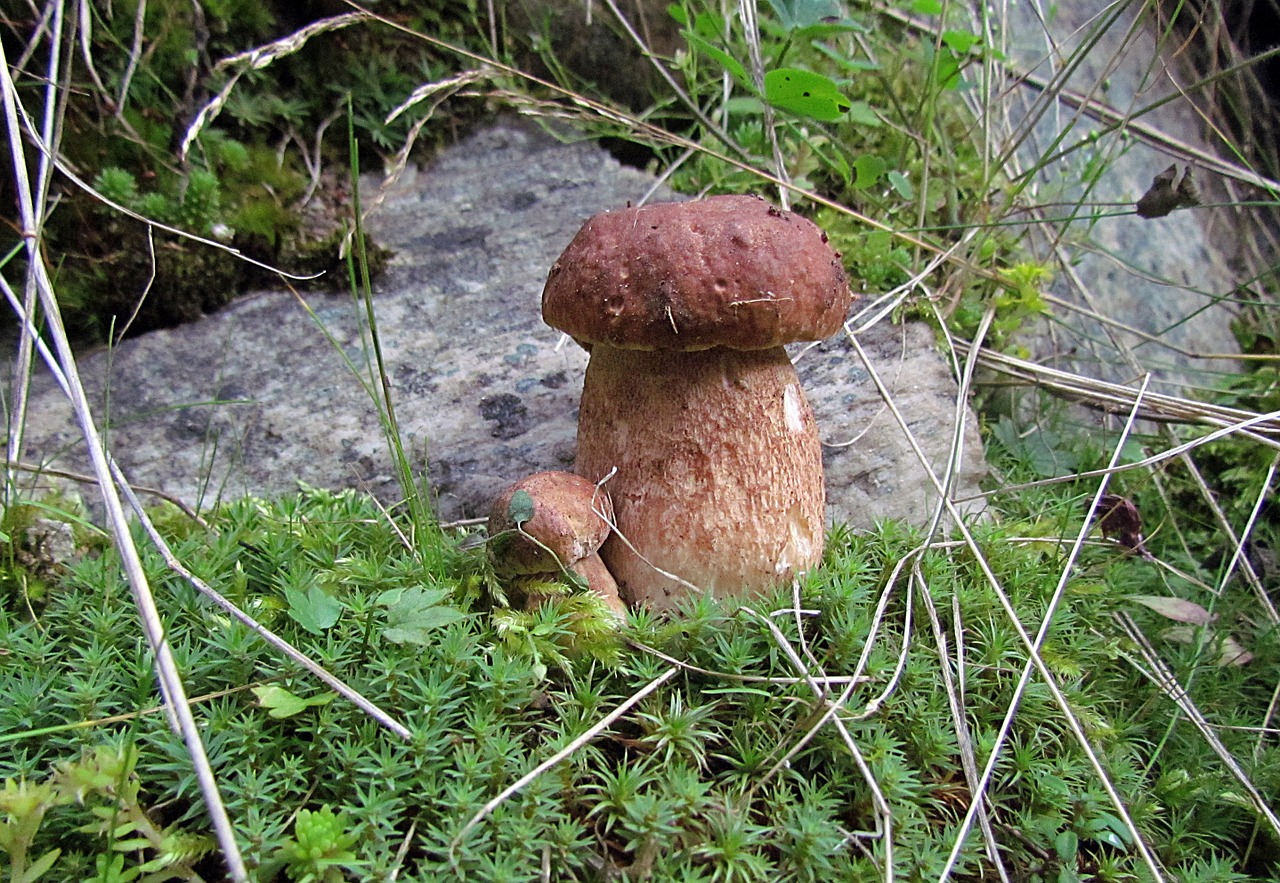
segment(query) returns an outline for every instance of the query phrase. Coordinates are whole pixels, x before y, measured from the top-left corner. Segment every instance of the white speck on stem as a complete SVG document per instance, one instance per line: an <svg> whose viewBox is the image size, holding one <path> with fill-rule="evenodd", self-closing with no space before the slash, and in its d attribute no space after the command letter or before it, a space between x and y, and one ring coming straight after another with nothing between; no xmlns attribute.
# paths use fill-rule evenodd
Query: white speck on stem
<svg viewBox="0 0 1280 883"><path fill-rule="evenodd" d="M803 419L802 396L800 388L795 384L789 384L784 391L783 401L785 422L790 432L801 433L806 431L805 423Z"/></svg>

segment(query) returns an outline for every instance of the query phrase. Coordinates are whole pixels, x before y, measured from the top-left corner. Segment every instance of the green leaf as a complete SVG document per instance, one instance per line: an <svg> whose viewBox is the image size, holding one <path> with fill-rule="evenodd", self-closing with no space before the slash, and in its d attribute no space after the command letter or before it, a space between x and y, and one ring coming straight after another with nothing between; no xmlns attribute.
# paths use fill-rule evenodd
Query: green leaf
<svg viewBox="0 0 1280 883"><path fill-rule="evenodd" d="M1064 862L1074 862L1078 851L1078 837L1073 831L1065 830L1056 835L1054 846L1058 857Z"/></svg>
<svg viewBox="0 0 1280 883"><path fill-rule="evenodd" d="M60 848L54 848L27 867L23 874L15 879L14 883L33 883L49 870L60 856L61 852Z"/></svg>
<svg viewBox="0 0 1280 883"><path fill-rule="evenodd" d="M739 95L729 99L724 106L727 112L732 115L759 115L763 113L764 103L758 98L753 96Z"/></svg>
<svg viewBox="0 0 1280 883"><path fill-rule="evenodd" d="M289 605L288 612L289 616L310 633L320 635L335 624L340 616L344 606L340 601L316 586L313 586L305 593L297 589L285 588L284 593Z"/></svg>
<svg viewBox="0 0 1280 883"><path fill-rule="evenodd" d="M904 199L909 200L913 199L913 189L908 179L900 171L892 170L887 173L887 179L895 191Z"/></svg>
<svg viewBox="0 0 1280 883"><path fill-rule="evenodd" d="M949 30L942 33L941 38L944 44L958 55L964 55L971 49L983 41L980 36L964 31Z"/></svg>
<svg viewBox="0 0 1280 883"><path fill-rule="evenodd" d="M827 77L810 71L792 68L780 68L766 72L764 79L766 101L777 108L822 121L835 121L844 116L851 108L851 101L840 92L834 81Z"/></svg>
<svg viewBox="0 0 1280 883"><path fill-rule="evenodd" d="M919 15L941 15L943 11L943 6L940 0L915 0L911 8L912 12Z"/></svg>
<svg viewBox="0 0 1280 883"><path fill-rule="evenodd" d="M837 0L770 0L770 4L779 22L788 30L806 27L842 18L843 12Z"/></svg>
<svg viewBox="0 0 1280 883"><path fill-rule="evenodd" d="M855 101L850 104L848 115L849 121L866 127L880 127L882 123L872 106L864 101Z"/></svg>
<svg viewBox="0 0 1280 883"><path fill-rule="evenodd" d="M750 80L742 64L734 58L702 37L686 29L683 34L690 46L694 48L700 53L712 59L718 63L741 83L746 86L750 86Z"/></svg>
<svg viewBox="0 0 1280 883"><path fill-rule="evenodd" d="M382 634L388 641L429 646L434 642L432 632L466 618L466 614L457 608L441 603L448 594L447 589L411 588L386 592L379 596L378 603L387 607L387 625Z"/></svg>
<svg viewBox="0 0 1280 883"><path fill-rule="evenodd" d="M275 685L267 685L252 688L260 706L267 709L270 717L277 719L287 719L313 706L322 706L332 701L338 695L332 691L308 698L300 697L286 689Z"/></svg>
<svg viewBox="0 0 1280 883"><path fill-rule="evenodd" d="M934 72L935 81L942 89L951 90L958 89L962 81L961 76L961 66L959 57L945 46L936 55L934 61Z"/></svg>
<svg viewBox="0 0 1280 883"><path fill-rule="evenodd" d="M886 170L887 165L883 159L873 154L863 154L854 161L853 166L856 176L854 188L860 190L874 186Z"/></svg>
<svg viewBox="0 0 1280 883"><path fill-rule="evenodd" d="M820 41L816 40L811 44L815 50L829 58L837 64L843 70L856 73L879 70L881 66L874 62L864 59L849 58L843 53Z"/></svg>
<svg viewBox="0 0 1280 883"><path fill-rule="evenodd" d="M693 32L704 39L709 40L717 40L727 33L726 22L724 17L713 12L704 11L697 14L693 23Z"/></svg>
<svg viewBox="0 0 1280 883"><path fill-rule="evenodd" d="M668 5L666 10L669 16L681 26L688 26L688 18L687 14L681 5L672 3Z"/></svg>
<svg viewBox="0 0 1280 883"><path fill-rule="evenodd" d="M507 508L507 516L510 521L518 526L532 519L535 512L535 507L531 495L526 491L521 489L515 491L512 495Z"/></svg>

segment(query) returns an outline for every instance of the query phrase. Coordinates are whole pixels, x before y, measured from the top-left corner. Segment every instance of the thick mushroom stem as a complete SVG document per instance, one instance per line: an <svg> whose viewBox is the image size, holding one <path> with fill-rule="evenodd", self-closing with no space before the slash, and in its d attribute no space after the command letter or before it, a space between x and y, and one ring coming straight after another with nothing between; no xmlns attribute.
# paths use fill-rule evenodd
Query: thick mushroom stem
<svg viewBox="0 0 1280 883"><path fill-rule="evenodd" d="M681 580L717 596L740 595L772 589L818 563L824 543L824 492L820 444L815 422L785 349L737 350L719 347L690 352L633 350L595 344L586 374L580 415L576 472L595 483L617 470L604 486L613 500L616 530L600 553L627 601L663 610L688 593Z"/></svg>

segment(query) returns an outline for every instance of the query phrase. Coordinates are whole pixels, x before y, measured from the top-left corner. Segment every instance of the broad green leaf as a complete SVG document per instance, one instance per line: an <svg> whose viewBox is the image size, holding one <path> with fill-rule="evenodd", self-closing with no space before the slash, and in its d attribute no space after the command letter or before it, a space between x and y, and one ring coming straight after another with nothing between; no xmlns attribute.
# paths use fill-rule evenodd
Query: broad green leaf
<svg viewBox="0 0 1280 883"><path fill-rule="evenodd" d="M1055 839L1055 850L1059 858L1064 862L1074 863L1078 850L1078 837L1075 832L1068 830L1064 830L1059 833Z"/></svg>
<svg viewBox="0 0 1280 883"><path fill-rule="evenodd" d="M935 69L936 81L942 89L951 90L956 89L962 84L960 59L948 48L944 45L935 58Z"/></svg>
<svg viewBox="0 0 1280 883"><path fill-rule="evenodd" d="M397 643L406 643L429 646L434 640L432 632L466 618L466 613L452 606L441 603L449 593L446 589L410 588L401 591L392 604L385 604L387 625L382 634L387 640ZM379 596L379 603L383 603L389 592Z"/></svg>
<svg viewBox="0 0 1280 883"><path fill-rule="evenodd" d="M252 688L260 706L267 709L270 717L277 719L285 719L295 715L313 706L322 706L332 701L338 695L333 692L327 692L311 698L300 697L286 689L275 685L267 685Z"/></svg>
<svg viewBox="0 0 1280 883"><path fill-rule="evenodd" d="M317 586L313 586L305 593L297 589L285 589L284 594L289 605L288 612L289 616L310 633L320 635L336 623L343 609L343 604Z"/></svg>
<svg viewBox="0 0 1280 883"><path fill-rule="evenodd" d="M1097 841L1121 849L1127 848L1132 842L1132 836L1127 826L1118 817L1110 813L1102 813L1086 824L1089 837Z"/></svg>
<svg viewBox="0 0 1280 883"><path fill-rule="evenodd" d="M685 30L683 34L690 46L718 63L743 85L750 85L750 80L743 65L723 50L715 46L707 40L691 31Z"/></svg>
<svg viewBox="0 0 1280 883"><path fill-rule="evenodd" d="M848 115L849 121L868 127L878 127L882 125L880 118L875 112L871 105L863 101L855 101L850 104Z"/></svg>
<svg viewBox="0 0 1280 883"><path fill-rule="evenodd" d="M1041 477L1050 478L1072 474L1077 471L1078 455L1073 451L1060 445L1060 439L1057 433L1047 429L1038 429L1022 437L1009 417L1002 417L993 430L993 434L1009 453L1021 459Z"/></svg>
<svg viewBox="0 0 1280 883"><path fill-rule="evenodd" d="M896 192L904 199L911 200L914 192L909 180L900 171L892 170L887 173L887 180Z"/></svg>
<svg viewBox="0 0 1280 883"><path fill-rule="evenodd" d="M670 17L683 27L688 25L688 16L684 9L681 5L673 3L667 6L666 11Z"/></svg>
<svg viewBox="0 0 1280 883"><path fill-rule="evenodd" d="M510 521L518 526L532 519L535 513L535 506L531 496L527 491L521 489L515 491L512 495L507 508L507 516Z"/></svg>
<svg viewBox="0 0 1280 883"><path fill-rule="evenodd" d="M942 33L941 38L944 44L958 55L963 55L968 53L970 49L983 42L980 36L964 31L949 30Z"/></svg>
<svg viewBox="0 0 1280 883"><path fill-rule="evenodd" d="M792 68L780 68L766 72L764 79L766 100L775 107L822 121L836 121L850 110L851 101L840 92L834 81L827 77L810 71Z"/></svg>
<svg viewBox="0 0 1280 883"><path fill-rule="evenodd" d="M715 13L703 11L696 16L693 23L693 32L704 39L709 40L719 40L726 34L726 23L723 17Z"/></svg>
<svg viewBox="0 0 1280 883"><path fill-rule="evenodd" d="M838 20L844 15L838 0L770 0L770 4L779 22L788 30L806 27L834 19Z"/></svg>
<svg viewBox="0 0 1280 883"><path fill-rule="evenodd" d="M844 70L856 73L879 70L881 66L869 60L849 58L846 54L836 50L821 41L815 40L811 44L815 50L831 59Z"/></svg>
<svg viewBox="0 0 1280 883"><path fill-rule="evenodd" d="M911 8L912 12L919 15L941 15L943 11L943 6L940 0L915 0Z"/></svg>
<svg viewBox="0 0 1280 883"><path fill-rule="evenodd" d="M725 104L725 108L730 114L741 115L758 115L763 113L764 103L758 98L754 96L739 95L729 99Z"/></svg>
<svg viewBox="0 0 1280 883"><path fill-rule="evenodd" d="M888 166L883 159L874 154L864 154L856 158L852 166L857 176L853 185L855 189L866 189L875 185Z"/></svg>

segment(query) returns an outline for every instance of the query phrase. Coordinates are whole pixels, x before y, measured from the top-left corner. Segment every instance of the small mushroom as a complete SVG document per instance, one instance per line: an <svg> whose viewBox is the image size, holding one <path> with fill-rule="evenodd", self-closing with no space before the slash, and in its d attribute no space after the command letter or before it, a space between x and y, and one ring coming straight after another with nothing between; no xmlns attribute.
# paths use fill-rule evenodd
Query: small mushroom
<svg viewBox="0 0 1280 883"><path fill-rule="evenodd" d="M602 213L588 220L551 269L543 294L543 320L572 336L591 352L581 403L576 471L592 483L606 481L615 509L617 530L600 552L626 600L663 610L685 595L689 584L719 596L755 593L785 583L819 562L824 544L825 502L820 444L814 419L784 344L828 337L840 329L852 299L840 258L814 223L751 196L725 196L684 203L661 204Z"/></svg>
<svg viewBox="0 0 1280 883"><path fill-rule="evenodd" d="M619 597L617 585L599 556L598 550L609 534L613 511L609 495L581 476L570 473L550 471L531 475L508 486L495 500L489 516L489 552L496 573L506 577L537 576L550 580L560 577L567 568L583 578L590 590L600 595L615 614L625 616L625 607ZM543 597L534 594L525 599L529 606L535 606Z"/></svg>

